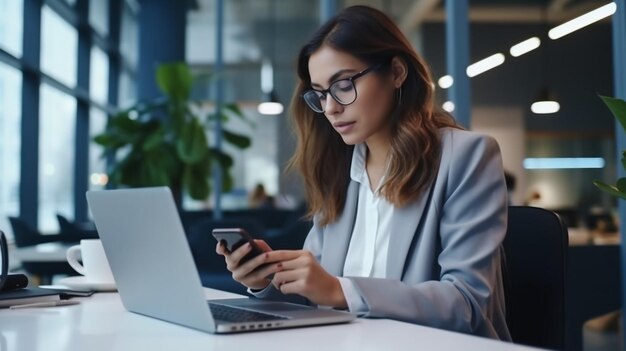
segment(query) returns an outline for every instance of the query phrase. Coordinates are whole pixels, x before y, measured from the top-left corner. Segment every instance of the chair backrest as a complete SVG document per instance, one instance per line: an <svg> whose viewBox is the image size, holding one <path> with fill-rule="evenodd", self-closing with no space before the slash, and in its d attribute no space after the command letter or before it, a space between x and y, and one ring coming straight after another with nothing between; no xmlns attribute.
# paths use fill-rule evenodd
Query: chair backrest
<svg viewBox="0 0 626 351"><path fill-rule="evenodd" d="M514 342L543 348L564 349L565 299L565 276L568 242L568 234L566 225L556 213L541 208L513 206L509 207L507 234L503 244L505 255L504 272L507 312L507 323Z"/></svg>
<svg viewBox="0 0 626 351"><path fill-rule="evenodd" d="M59 240L65 242L74 242L79 241L83 239L98 239L99 237L97 231L94 229L90 230L81 228L79 224L75 222L71 221L63 215L57 213L56 217L60 227Z"/></svg>
<svg viewBox="0 0 626 351"><path fill-rule="evenodd" d="M22 247L31 246L43 243L51 242L56 240L57 235L42 235L37 231L33 229L25 222L21 219L16 217L9 217L10 222L13 230L15 243L17 247Z"/></svg>

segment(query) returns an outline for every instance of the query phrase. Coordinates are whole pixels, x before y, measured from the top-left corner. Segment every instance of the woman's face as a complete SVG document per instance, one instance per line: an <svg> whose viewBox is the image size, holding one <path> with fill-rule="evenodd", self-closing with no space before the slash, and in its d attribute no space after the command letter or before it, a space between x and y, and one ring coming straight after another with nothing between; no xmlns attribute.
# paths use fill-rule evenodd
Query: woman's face
<svg viewBox="0 0 626 351"><path fill-rule="evenodd" d="M357 98L353 103L345 106L340 104L328 94L322 105L327 120L340 135L346 144L351 145L375 140L384 141L389 137L390 126L388 122L395 100L395 88L391 74L383 75L374 70L353 81L357 92ZM323 45L319 50L312 54L308 63L309 72L311 79L311 87L317 90L324 90L337 80L349 78L368 68L367 64L351 55Z"/></svg>

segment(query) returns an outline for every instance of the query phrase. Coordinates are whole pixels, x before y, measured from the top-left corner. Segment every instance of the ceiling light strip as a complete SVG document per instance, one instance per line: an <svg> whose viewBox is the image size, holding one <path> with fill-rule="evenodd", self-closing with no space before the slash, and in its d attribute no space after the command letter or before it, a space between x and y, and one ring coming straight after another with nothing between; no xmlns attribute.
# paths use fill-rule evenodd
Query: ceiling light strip
<svg viewBox="0 0 626 351"><path fill-rule="evenodd" d="M468 66L466 72L469 77L474 77L496 67L504 63L505 59L504 55L500 53L497 53L477 62L472 64Z"/></svg>
<svg viewBox="0 0 626 351"><path fill-rule="evenodd" d="M615 2L612 2L608 4L591 11L582 15L551 29L548 34L549 37L554 40L558 39L573 32L612 15L616 12L617 6Z"/></svg>
<svg viewBox="0 0 626 351"><path fill-rule="evenodd" d="M538 48L541 44L541 40L537 37L532 37L517 44L512 46L510 49L510 54L514 57L518 57L531 51Z"/></svg>

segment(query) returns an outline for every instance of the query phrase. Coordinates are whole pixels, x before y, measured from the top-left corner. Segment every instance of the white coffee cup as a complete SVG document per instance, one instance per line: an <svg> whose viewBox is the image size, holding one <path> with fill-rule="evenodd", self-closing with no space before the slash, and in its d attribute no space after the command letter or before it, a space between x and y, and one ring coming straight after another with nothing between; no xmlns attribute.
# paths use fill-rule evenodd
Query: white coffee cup
<svg viewBox="0 0 626 351"><path fill-rule="evenodd" d="M80 245L75 245L69 248L66 253L66 257L69 264L72 268L82 275L84 275L88 281L96 283L114 283L114 279L107 259L100 239L87 239L80 241ZM77 254L80 252L82 259L82 264L78 261Z"/></svg>

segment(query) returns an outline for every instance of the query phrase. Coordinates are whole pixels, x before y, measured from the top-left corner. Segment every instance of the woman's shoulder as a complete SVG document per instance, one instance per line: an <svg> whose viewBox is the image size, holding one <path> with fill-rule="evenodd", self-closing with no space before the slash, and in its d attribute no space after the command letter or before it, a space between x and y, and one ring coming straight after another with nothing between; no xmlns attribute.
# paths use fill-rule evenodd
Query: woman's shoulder
<svg viewBox="0 0 626 351"><path fill-rule="evenodd" d="M478 132L455 128L446 127L440 129L440 133L442 148L444 152L448 149L453 149L457 152L462 151L470 152L474 151L483 150L486 148L491 149L498 146L498 145L494 138L488 135Z"/></svg>

